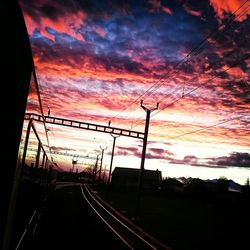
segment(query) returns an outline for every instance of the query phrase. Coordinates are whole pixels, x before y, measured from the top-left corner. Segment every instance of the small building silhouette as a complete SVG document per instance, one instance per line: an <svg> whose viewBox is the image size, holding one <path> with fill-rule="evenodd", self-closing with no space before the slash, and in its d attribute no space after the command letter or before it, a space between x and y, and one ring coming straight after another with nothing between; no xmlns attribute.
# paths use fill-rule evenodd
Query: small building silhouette
<svg viewBox="0 0 250 250"><path fill-rule="evenodd" d="M113 172L112 175L111 183L112 187L119 190L128 191L136 190L138 186L138 181L139 177L140 169L128 168L116 167ZM142 176L142 189L145 190L149 191L153 191L157 190L160 186L161 185L162 177L161 171L157 170L144 170Z"/></svg>

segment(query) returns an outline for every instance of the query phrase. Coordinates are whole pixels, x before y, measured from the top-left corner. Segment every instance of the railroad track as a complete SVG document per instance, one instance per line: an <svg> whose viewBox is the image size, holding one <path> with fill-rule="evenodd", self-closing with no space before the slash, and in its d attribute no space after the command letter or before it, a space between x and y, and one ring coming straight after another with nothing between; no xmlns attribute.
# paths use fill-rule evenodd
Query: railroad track
<svg viewBox="0 0 250 250"><path fill-rule="evenodd" d="M125 219L118 215L118 213L111 209L97 198L96 196L86 184L79 185L80 186L83 197L102 222L106 224L109 229L113 232L115 236L119 238L124 245L129 249L133 249L137 250L142 249L144 250L149 249L157 250L162 249L167 250L171 250L170 248L155 240L147 234L143 233L143 230L138 230L136 226L132 226L132 222L128 223Z"/></svg>

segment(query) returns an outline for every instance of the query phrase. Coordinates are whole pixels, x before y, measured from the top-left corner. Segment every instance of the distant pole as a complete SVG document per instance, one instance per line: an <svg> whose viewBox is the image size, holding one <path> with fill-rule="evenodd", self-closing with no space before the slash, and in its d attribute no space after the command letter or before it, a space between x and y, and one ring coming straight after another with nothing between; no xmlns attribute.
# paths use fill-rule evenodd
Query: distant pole
<svg viewBox="0 0 250 250"><path fill-rule="evenodd" d="M103 158L104 150L108 149L107 148L107 146L104 148L103 149L101 145L100 147L101 151L102 151L101 156L101 161L100 166L98 180L98 184L100 182L101 178L101 174L102 166Z"/></svg>
<svg viewBox="0 0 250 250"><path fill-rule="evenodd" d="M73 156L72 163L72 174L74 171L75 164L77 164L77 157Z"/></svg>
<svg viewBox="0 0 250 250"><path fill-rule="evenodd" d="M108 180L108 185L110 182L112 170L112 166L113 162L114 152L116 140L117 137L119 137L119 135L116 136L111 133L111 135L113 138L113 144L111 158L110 166Z"/></svg>
<svg viewBox="0 0 250 250"><path fill-rule="evenodd" d="M25 163L26 157L28 146L30 133L33 121L33 119L30 119L28 125L26 133L25 141L24 146L22 158L22 167L24 167Z"/></svg>
<svg viewBox="0 0 250 250"><path fill-rule="evenodd" d="M39 168L40 157L41 147L41 143L39 140L38 146L37 153L36 157L35 168Z"/></svg>
<svg viewBox="0 0 250 250"><path fill-rule="evenodd" d="M104 184L105 182L105 177L106 169L107 165L106 164L104 170L103 175L103 179L102 177Z"/></svg>
<svg viewBox="0 0 250 250"><path fill-rule="evenodd" d="M46 154L44 150L43 153L41 168L40 182L41 185L43 177L44 173L43 175L44 169L45 158Z"/></svg>
<svg viewBox="0 0 250 250"><path fill-rule="evenodd" d="M150 109L146 108L143 104L143 100L141 100L141 108L143 108L146 113L146 118L144 134L143 143L142 155L141 159L141 163L139 172L138 183L137 196L135 210L135 215L134 219L138 221L139 215L140 201L141 197L142 181L144 170L144 166L146 154L147 141L149 128L150 119L150 115L152 111L157 110L159 106L159 103L157 103L156 108L152 109Z"/></svg>
<svg viewBox="0 0 250 250"><path fill-rule="evenodd" d="M95 185L97 171L98 165L99 155L101 154L97 154L96 163L95 164L93 176L94 180L93 178L93 182Z"/></svg>

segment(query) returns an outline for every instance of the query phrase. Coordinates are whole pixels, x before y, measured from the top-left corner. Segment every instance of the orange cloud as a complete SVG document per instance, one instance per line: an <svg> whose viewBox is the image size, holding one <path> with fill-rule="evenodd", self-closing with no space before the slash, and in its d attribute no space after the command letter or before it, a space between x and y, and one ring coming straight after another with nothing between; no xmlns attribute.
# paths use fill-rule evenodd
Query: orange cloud
<svg viewBox="0 0 250 250"><path fill-rule="evenodd" d="M40 73L44 73L48 76L53 76L62 75L69 78L71 77L76 78L82 77L93 78L97 80L112 81L118 78L130 81L142 82L150 84L156 80L151 76L145 75L137 75L136 73L132 73L120 71L119 72L114 70L107 71L102 65L95 65L95 68L91 62L91 61L79 64L78 68L71 67L70 65L55 63L57 62L40 62L38 58L35 58L35 64L37 68Z"/></svg>
<svg viewBox="0 0 250 250"><path fill-rule="evenodd" d="M232 79L233 80L237 79L238 80L248 81L248 76L247 72L245 72L239 67L232 67L234 68L230 68L230 71L229 69L228 73ZM225 70L228 69L229 66L224 66L221 68Z"/></svg>
<svg viewBox="0 0 250 250"><path fill-rule="evenodd" d="M41 17L40 21L39 23L35 21L32 17L26 14L24 16L29 35L32 35L36 28L44 37L54 41L55 40L55 36L53 34L49 33L47 29L50 28L60 33L68 34L78 40L83 41L84 39L82 35L83 34L78 33L78 31L84 24L84 20L86 19L87 15L82 11L78 11L77 13L73 14L69 14L62 17L60 17L56 20L52 20L51 18L45 17Z"/></svg>
<svg viewBox="0 0 250 250"><path fill-rule="evenodd" d="M210 0L210 4L214 9L217 15L220 19L223 19L225 15L225 13L233 13L244 4L245 0L233 0L228 1L222 0ZM237 13L236 11L235 15L240 15L235 19L240 22L241 22L245 20L250 13L249 5L247 2Z"/></svg>

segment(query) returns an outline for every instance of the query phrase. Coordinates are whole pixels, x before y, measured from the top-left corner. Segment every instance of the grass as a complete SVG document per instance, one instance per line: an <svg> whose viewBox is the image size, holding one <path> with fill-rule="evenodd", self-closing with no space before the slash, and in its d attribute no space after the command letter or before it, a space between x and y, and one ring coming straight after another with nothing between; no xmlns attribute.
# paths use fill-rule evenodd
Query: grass
<svg viewBox="0 0 250 250"><path fill-rule="evenodd" d="M145 194L141 197L140 210L140 220L137 224L153 236L175 250L198 250L233 249L242 250L244 244L249 244L248 237L249 237L250 209L249 200L242 199L240 196L229 194L223 196L215 195L211 197L201 197L197 198L181 195ZM114 208L123 213L130 219L134 216L136 195L131 193L119 192L103 189L98 192L102 198L112 204Z"/></svg>

